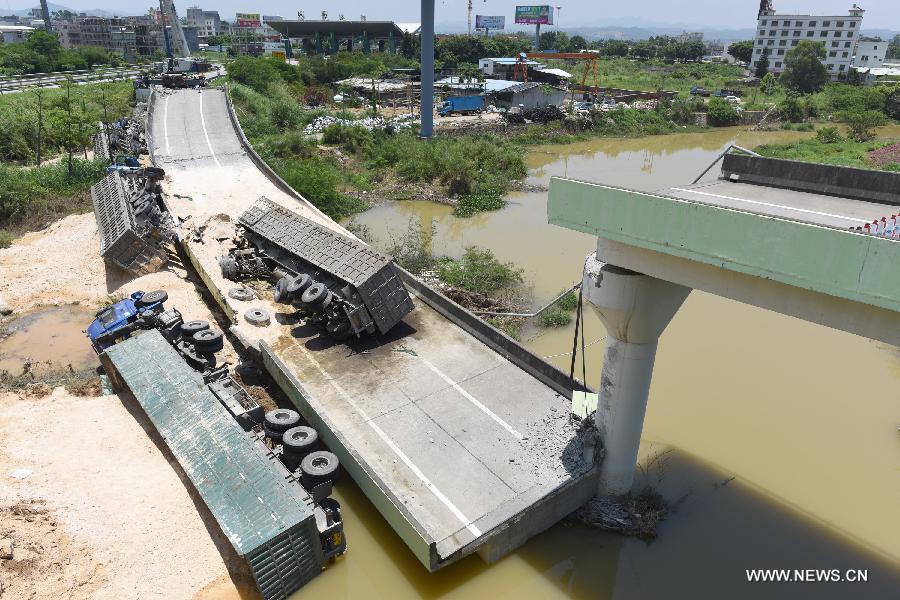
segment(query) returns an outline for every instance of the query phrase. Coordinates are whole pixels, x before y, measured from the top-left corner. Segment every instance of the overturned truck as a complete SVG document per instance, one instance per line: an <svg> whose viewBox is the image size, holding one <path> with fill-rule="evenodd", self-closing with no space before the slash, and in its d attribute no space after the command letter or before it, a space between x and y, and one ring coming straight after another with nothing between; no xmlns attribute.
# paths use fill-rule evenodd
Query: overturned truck
<svg viewBox="0 0 900 600"><path fill-rule="evenodd" d="M323 325L329 336L340 339L377 333L385 334L415 308L411 298L396 272L392 258L383 254L360 242L322 226L262 197L239 218L240 228L235 247L225 256L218 258L223 276L232 280L275 278L275 302L292 305L309 321Z"/></svg>
<svg viewBox="0 0 900 600"><path fill-rule="evenodd" d="M174 236L174 222L162 203L159 181L163 175L162 170L153 168L112 171L90 189L100 240L100 254L107 261L134 274L139 275L155 271L168 260L164 247Z"/></svg>

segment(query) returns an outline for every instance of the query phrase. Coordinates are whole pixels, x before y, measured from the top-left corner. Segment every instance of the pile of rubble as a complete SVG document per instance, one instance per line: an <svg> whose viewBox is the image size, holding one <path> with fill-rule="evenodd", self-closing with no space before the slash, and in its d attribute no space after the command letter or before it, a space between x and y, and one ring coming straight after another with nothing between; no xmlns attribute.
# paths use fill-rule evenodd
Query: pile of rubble
<svg viewBox="0 0 900 600"><path fill-rule="evenodd" d="M557 105L549 105L545 106L514 112L508 112L503 115L506 120L510 123L521 124L532 122L537 123L546 123L554 121L559 121L565 119L565 114Z"/></svg>
<svg viewBox="0 0 900 600"><path fill-rule="evenodd" d="M407 114L403 114L387 121L382 117L366 117L354 120L344 119L329 115L320 116L304 128L304 134L309 135L319 133L323 131L328 127L335 124L350 127L360 127L369 131L380 130L399 130L410 129L419 121L415 115Z"/></svg>

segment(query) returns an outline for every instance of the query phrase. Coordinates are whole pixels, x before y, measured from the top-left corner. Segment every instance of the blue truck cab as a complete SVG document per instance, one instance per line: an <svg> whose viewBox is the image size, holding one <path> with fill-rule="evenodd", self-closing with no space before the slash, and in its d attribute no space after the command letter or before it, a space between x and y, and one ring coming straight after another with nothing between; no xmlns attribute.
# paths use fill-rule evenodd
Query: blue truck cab
<svg viewBox="0 0 900 600"><path fill-rule="evenodd" d="M163 304L169 298L164 291L156 291L150 292L136 291L126 298L102 309L97 312L95 320L87 327L86 334L90 340L95 351L99 353L123 339L128 338L135 330L143 328L142 320L144 316L157 314L163 311Z"/></svg>
<svg viewBox="0 0 900 600"><path fill-rule="evenodd" d="M471 95L469 96L450 96L445 100L438 111L440 116L446 116L455 113L465 114L477 112L483 109L484 105L484 97L480 95Z"/></svg>

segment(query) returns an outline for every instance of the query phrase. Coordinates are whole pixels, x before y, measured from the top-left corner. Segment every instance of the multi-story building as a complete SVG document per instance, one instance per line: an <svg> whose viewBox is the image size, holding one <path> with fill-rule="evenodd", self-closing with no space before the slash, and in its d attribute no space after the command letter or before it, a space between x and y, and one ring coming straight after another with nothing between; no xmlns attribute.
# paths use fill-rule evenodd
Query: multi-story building
<svg viewBox="0 0 900 600"><path fill-rule="evenodd" d="M207 11L195 6L187 8L186 15L186 25L190 27L196 27L198 40L202 41L211 36L221 35L224 31L218 11Z"/></svg>
<svg viewBox="0 0 900 600"><path fill-rule="evenodd" d="M878 68L882 67L884 63L889 42L878 40L860 40L857 44L853 64L854 67L874 67Z"/></svg>
<svg viewBox="0 0 900 600"><path fill-rule="evenodd" d="M769 72L778 73L784 71L784 56L803 39L824 44L826 55L822 62L833 78L844 75L849 71L855 46L858 40L863 15L865 11L854 4L847 15L837 16L777 14L769 5L759 12L753 55L753 67L761 57L765 48L769 49Z"/></svg>

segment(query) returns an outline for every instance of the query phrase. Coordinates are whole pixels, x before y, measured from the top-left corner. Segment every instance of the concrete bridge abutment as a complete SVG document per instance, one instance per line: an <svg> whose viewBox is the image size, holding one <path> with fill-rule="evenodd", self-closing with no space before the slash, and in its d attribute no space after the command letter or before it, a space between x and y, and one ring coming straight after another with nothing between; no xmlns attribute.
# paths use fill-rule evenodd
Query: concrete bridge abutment
<svg viewBox="0 0 900 600"><path fill-rule="evenodd" d="M690 292L690 288L605 263L591 253L585 263L582 288L583 296L593 307L607 330L607 336L595 420L606 454L600 470L598 495L619 496L627 494L631 489L659 337Z"/></svg>

